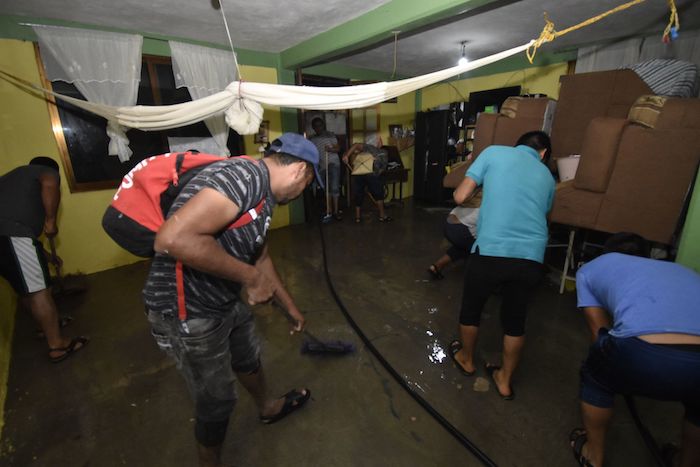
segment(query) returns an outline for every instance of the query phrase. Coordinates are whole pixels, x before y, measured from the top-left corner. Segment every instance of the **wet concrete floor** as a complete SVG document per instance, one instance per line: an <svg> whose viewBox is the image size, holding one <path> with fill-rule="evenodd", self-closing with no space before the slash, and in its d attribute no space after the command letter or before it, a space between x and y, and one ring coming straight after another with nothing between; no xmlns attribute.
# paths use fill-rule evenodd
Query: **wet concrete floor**
<svg viewBox="0 0 700 467"><path fill-rule="evenodd" d="M456 336L464 264L449 265L444 281L430 281L425 268L446 250L441 227L448 210L408 205L392 208L393 223L378 223L375 212L367 211L362 225L346 220L324 226L330 273L337 292L356 321L387 360L417 392L499 466L576 466L567 443L569 430L580 425L577 398L579 364L587 352L588 334L582 317L575 307L575 293L558 294L557 286L543 282L530 309L526 348L514 381L515 401L501 401L481 367L474 377L461 376L446 355L448 343ZM143 313L140 292L148 268L145 262L87 276L87 292L59 300L60 310L76 318L65 332L91 336L89 347L61 364L50 364L27 313L18 313L6 407L6 425L0 445L0 466L196 466L191 401L174 365L156 348ZM352 341L358 346L356 354L344 356L300 356L301 336L289 336L286 321L269 305L255 307L256 319L263 346L263 362L272 391L281 394L293 387L308 386L314 397L303 410L273 426L260 425L252 399L241 389L239 402L230 424L224 451L225 463L243 466L477 466L482 464L407 394L361 344L335 304L324 279L319 228L315 225L299 225L270 232L270 249L280 274L308 320L308 329L323 339ZM650 466L654 465L621 399L608 438L608 466ZM659 442L679 441L681 405L640 399L637 403L642 418ZM501 339L498 315L499 298L494 296L484 311L478 346L480 361L498 361Z"/></svg>

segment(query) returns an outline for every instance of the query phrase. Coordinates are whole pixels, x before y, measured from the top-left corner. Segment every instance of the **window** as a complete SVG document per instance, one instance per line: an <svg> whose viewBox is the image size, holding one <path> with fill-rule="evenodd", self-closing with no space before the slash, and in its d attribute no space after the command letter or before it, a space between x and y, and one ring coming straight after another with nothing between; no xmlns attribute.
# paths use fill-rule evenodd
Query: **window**
<svg viewBox="0 0 700 467"><path fill-rule="evenodd" d="M379 138L380 118L379 105L373 107L354 109L351 110L351 142L354 143L360 142L373 144L377 146L382 146L376 142Z"/></svg>
<svg viewBox="0 0 700 467"><path fill-rule="evenodd" d="M106 134L106 120L60 100L49 99L49 111L53 130L72 192L113 188L117 186L122 177L142 159L170 151L167 137L200 137L211 136L205 124L201 122L185 127L162 131L145 132L133 129L126 131L133 154L129 161L123 163L115 156L108 155L108 138ZM182 103L192 100L186 88L176 88L170 58L144 55L143 57L137 101L137 105L164 105ZM44 75L44 70L37 45L36 55L44 87L66 95L85 100L74 85L60 81L49 82ZM232 155L242 154L244 149L242 139L235 131L229 130L228 147Z"/></svg>

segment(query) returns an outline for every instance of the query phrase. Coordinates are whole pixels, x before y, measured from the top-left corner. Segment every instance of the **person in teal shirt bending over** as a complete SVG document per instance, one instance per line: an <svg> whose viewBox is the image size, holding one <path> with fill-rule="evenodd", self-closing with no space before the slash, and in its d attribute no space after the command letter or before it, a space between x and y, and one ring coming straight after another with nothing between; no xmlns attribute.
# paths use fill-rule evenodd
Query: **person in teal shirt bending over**
<svg viewBox="0 0 700 467"><path fill-rule="evenodd" d="M469 168L464 179L454 192L455 203L461 204L471 197L478 186L483 186L483 198L477 226L477 237L466 265L465 278L460 317L460 340L454 340L450 345L450 355L463 374L470 376L475 372L474 353L482 308L496 287L502 287L501 323L503 330L503 367L490 363L486 363L486 370L494 382L498 393L503 399L510 400L515 397L510 381L516 368L523 348L527 305L543 274L542 262L548 238L547 215L553 203L555 182L546 164L552 148L547 133L536 131L522 135L514 147L494 145L486 148Z"/></svg>

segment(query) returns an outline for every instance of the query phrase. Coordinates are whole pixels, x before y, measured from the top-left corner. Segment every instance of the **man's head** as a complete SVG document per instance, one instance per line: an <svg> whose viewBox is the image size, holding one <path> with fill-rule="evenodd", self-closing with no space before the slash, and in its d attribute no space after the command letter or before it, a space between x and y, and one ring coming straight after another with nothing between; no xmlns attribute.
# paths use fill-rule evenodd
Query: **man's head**
<svg viewBox="0 0 700 467"><path fill-rule="evenodd" d="M325 132L326 128L326 127L325 123L323 119L319 117L316 117L312 119L311 125L316 135L320 135Z"/></svg>
<svg viewBox="0 0 700 467"><path fill-rule="evenodd" d="M59 172L59 167L57 162L51 158L43 156L39 156L32 159L29 163L29 165L34 165L47 167Z"/></svg>
<svg viewBox="0 0 700 467"><path fill-rule="evenodd" d="M610 253L620 253L642 257L650 257L650 246L649 242L638 234L626 232L613 234L605 243L603 249L603 254Z"/></svg>
<svg viewBox="0 0 700 467"><path fill-rule="evenodd" d="M533 131L523 134L516 143L516 146L523 145L533 148L539 153L542 161L545 165L548 165L551 152L551 141L548 135L542 131Z"/></svg>
<svg viewBox="0 0 700 467"><path fill-rule="evenodd" d="M271 187L278 203L284 204L299 196L315 176L318 183L323 186L318 167L319 161L319 155L316 146L302 136L294 133L285 133L271 143L265 154L265 159L272 161L275 167L271 171Z"/></svg>

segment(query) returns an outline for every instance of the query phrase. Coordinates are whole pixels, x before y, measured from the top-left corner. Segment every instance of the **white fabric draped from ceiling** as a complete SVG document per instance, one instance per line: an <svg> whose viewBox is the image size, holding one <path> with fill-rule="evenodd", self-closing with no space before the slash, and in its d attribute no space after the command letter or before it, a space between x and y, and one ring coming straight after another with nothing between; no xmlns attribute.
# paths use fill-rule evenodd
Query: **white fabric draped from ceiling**
<svg viewBox="0 0 700 467"><path fill-rule="evenodd" d="M227 124L241 134L252 134L258 131L263 115L262 104L312 110L336 110L368 107L398 96L417 90L525 51L535 41L531 41L517 47L458 66L453 67L416 77L397 81L338 87L320 87L285 85L236 81L232 82L222 91L186 103L162 106L112 106L73 98L44 90L58 98L105 118L114 124L147 131L164 130L188 125L224 113Z"/></svg>

